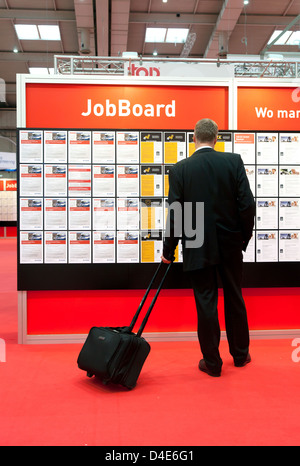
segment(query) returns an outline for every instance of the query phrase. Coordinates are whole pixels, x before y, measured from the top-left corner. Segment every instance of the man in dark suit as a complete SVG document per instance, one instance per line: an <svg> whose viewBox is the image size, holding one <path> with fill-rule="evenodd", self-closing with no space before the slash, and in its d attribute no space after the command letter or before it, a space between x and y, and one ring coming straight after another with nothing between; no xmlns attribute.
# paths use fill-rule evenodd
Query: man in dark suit
<svg viewBox="0 0 300 466"><path fill-rule="evenodd" d="M219 352L220 332L217 307L218 299L218 290L217 271L223 284L226 330L229 347L235 366L240 367L251 361L249 350L249 334L247 314L241 288L243 259L242 251L246 249L251 238L254 224L255 204L241 157L237 154L214 151L219 129L213 120L203 119L196 124L194 138L196 150L192 156L178 163L171 168L169 175L169 195L168 200L169 208L162 260L168 264L173 258L181 230L183 251L183 270L189 273L194 293L198 316L198 336L203 358L199 364L199 369L214 377L220 376L223 363ZM178 215L178 205L182 210L182 216Z"/></svg>

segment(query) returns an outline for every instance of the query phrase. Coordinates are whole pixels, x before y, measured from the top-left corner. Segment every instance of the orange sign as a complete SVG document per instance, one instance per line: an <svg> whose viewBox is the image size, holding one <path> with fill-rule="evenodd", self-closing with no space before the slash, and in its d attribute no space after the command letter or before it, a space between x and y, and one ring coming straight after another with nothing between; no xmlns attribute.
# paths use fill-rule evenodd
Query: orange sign
<svg viewBox="0 0 300 466"><path fill-rule="evenodd" d="M17 181L15 180L6 180L6 191L17 191Z"/></svg>
<svg viewBox="0 0 300 466"><path fill-rule="evenodd" d="M300 89L293 87L256 87L240 87L238 90L238 130L245 130L299 131L300 113Z"/></svg>
<svg viewBox="0 0 300 466"><path fill-rule="evenodd" d="M204 86L128 85L71 84L27 83L26 88L26 127L75 128L107 128L118 129L122 128L151 129L193 129L198 120L204 118L210 118L216 121L220 129L228 129L228 90L226 86L210 87Z"/></svg>
<svg viewBox="0 0 300 466"><path fill-rule="evenodd" d="M254 144L255 142L255 136L252 132L251 134L245 133L235 133L234 135L235 143L248 144Z"/></svg>

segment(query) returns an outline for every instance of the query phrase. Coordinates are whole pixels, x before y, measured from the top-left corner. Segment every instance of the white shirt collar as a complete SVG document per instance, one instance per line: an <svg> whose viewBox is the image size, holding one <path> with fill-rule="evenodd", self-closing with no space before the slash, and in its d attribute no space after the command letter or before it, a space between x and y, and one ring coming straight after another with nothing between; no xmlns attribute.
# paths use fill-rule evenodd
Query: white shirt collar
<svg viewBox="0 0 300 466"><path fill-rule="evenodd" d="M198 148L197 147L196 151L203 149L208 149L206 148L213 149L211 146L202 146Z"/></svg>

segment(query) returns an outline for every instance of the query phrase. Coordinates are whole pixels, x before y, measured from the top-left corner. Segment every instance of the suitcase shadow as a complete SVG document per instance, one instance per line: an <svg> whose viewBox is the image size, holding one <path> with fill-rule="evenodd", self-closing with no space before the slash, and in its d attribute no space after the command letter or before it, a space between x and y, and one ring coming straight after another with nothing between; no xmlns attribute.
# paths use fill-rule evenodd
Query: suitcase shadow
<svg viewBox="0 0 300 466"><path fill-rule="evenodd" d="M103 383L99 378L95 377L90 378L86 377L87 378L83 378L80 382L80 386L85 389L83 390L105 393L123 393L130 392L136 389L129 389L120 385L110 383L106 384Z"/></svg>

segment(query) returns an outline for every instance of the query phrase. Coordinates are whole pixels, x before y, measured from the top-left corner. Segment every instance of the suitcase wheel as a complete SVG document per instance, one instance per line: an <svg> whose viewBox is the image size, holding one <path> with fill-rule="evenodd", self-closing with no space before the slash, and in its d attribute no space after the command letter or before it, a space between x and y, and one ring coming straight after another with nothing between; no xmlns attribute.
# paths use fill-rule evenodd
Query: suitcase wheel
<svg viewBox="0 0 300 466"><path fill-rule="evenodd" d="M127 386L125 387L129 390L133 390L136 386L136 384L129 386Z"/></svg>
<svg viewBox="0 0 300 466"><path fill-rule="evenodd" d="M87 377L92 378L93 376L93 374L88 372L87 373Z"/></svg>

